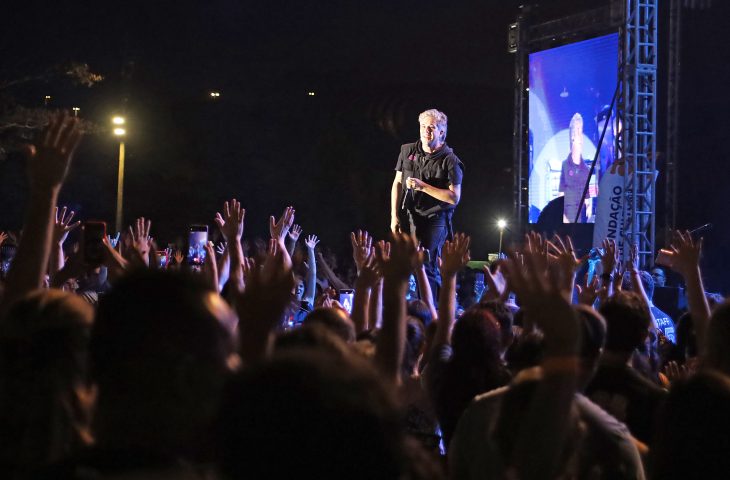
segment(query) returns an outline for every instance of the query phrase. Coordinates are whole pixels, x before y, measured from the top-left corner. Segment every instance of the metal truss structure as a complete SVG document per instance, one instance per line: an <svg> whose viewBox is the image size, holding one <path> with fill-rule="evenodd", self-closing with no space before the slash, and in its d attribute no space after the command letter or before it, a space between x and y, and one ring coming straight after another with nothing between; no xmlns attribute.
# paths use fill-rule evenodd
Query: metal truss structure
<svg viewBox="0 0 730 480"><path fill-rule="evenodd" d="M628 258L629 250L626 243L638 246L640 268L646 268L652 264L655 249L656 177L656 127L658 36L657 28L658 14L658 0L626 0L625 21L620 31L619 66L620 87L617 114L619 133L616 137L618 160L623 159L627 172L624 185L624 246L622 250L624 258Z"/></svg>

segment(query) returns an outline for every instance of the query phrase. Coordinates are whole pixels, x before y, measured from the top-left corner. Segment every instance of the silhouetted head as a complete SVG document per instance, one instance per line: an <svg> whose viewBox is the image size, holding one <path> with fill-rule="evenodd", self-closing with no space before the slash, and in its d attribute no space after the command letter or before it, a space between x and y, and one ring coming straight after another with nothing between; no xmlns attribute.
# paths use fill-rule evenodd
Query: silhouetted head
<svg viewBox="0 0 730 480"><path fill-rule="evenodd" d="M95 421L99 444L121 448L137 448L194 455L208 437L210 424L216 409L220 392L229 373L236 352L233 331L236 320L234 313L217 293L209 290L199 277L174 272L145 270L126 276L101 300L92 334L91 348L94 378L99 388L99 406Z"/></svg>
<svg viewBox="0 0 730 480"><path fill-rule="evenodd" d="M410 471L413 465L400 422L399 411L392 393L383 384L370 365L355 358L344 359L308 349L274 356L272 360L238 373L226 389L218 421L220 466L222 473L232 480L254 478L324 478L373 479L424 478Z"/></svg>
<svg viewBox="0 0 730 480"><path fill-rule="evenodd" d="M35 291L13 305L0 326L0 445L0 463L18 468L35 467L58 460L90 442L90 415L94 397L89 378L88 347L93 317L93 308L75 295L56 290Z"/></svg>
<svg viewBox="0 0 730 480"><path fill-rule="evenodd" d="M320 324L327 328L348 343L354 342L356 337L354 324L345 311L339 308L318 307L308 314L303 321L303 325Z"/></svg>
<svg viewBox="0 0 730 480"><path fill-rule="evenodd" d="M407 303L407 314L420 319L424 326L424 327L428 327L433 320L431 312L427 304L423 300L417 299L419 300L412 300Z"/></svg>
<svg viewBox="0 0 730 480"><path fill-rule="evenodd" d="M512 328L514 323L514 316L511 309L505 306L503 302L496 300L489 300L487 301L480 301L479 306L488 310L493 314L499 325L500 333L500 339L502 354L507 350L514 340L514 336Z"/></svg>
<svg viewBox="0 0 730 480"><path fill-rule="evenodd" d="M652 323L649 308L641 297L633 292L620 292L601 304L599 311L605 320L607 328L605 347L607 351L628 353L643 345L647 337Z"/></svg>

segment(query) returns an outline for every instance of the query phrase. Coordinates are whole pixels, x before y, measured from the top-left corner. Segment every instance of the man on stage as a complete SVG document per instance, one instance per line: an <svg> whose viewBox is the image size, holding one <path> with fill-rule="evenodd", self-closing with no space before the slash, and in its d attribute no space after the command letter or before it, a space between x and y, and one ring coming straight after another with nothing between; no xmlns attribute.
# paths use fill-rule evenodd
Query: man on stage
<svg viewBox="0 0 730 480"><path fill-rule="evenodd" d="M447 116L434 108L419 114L420 134L420 141L402 145L395 170L396 171L391 191L391 231L414 234L417 240L429 254L429 259L425 266L433 294L437 296L440 280L437 259L440 255L442 245L448 236L452 234L451 221L453 213L459 201L464 167L462 163L445 142L447 131Z"/></svg>

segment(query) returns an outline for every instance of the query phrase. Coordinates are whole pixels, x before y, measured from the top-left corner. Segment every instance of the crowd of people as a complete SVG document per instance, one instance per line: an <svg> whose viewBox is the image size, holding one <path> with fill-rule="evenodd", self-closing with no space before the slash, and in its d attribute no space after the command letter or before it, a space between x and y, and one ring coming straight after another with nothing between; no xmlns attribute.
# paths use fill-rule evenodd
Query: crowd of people
<svg viewBox="0 0 730 480"><path fill-rule="evenodd" d="M244 243L245 211L237 200L229 200L214 218L224 243L206 246L205 264L198 270L189 266L180 252L163 264L157 261L151 221L141 218L120 238L103 238L94 248L82 227L77 249L65 244L70 232L80 226L71 212L57 206L58 196L82 133L75 118L59 114L27 150L30 196L21 236L0 235L0 242L17 242L17 252L3 280L0 301L0 467L4 478L236 479L253 478L531 479L544 478L726 478L730 469L730 303L708 304L700 268L702 240L677 231L670 253L671 263L686 285L688 312L668 336L673 319L656 320L651 303L652 276L640 270L635 252L624 264L614 243L605 241L595 276L575 284L586 260L577 254L570 239L530 233L506 257L483 269L487 288L476 296L459 288L458 280L470 259L470 237L460 232L444 242L438 262L440 285L429 283L427 255L411 236L399 232L379 241L363 230L351 234L355 278L343 278L318 250L318 238L310 234L301 245L293 207L270 219L269 241ZM337 290L354 289L350 311L338 301Z"/></svg>

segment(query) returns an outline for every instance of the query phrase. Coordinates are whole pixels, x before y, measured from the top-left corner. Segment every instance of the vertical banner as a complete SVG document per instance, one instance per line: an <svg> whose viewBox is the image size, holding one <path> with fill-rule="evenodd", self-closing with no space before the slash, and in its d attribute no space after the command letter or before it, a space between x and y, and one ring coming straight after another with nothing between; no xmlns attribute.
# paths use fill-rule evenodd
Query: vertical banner
<svg viewBox="0 0 730 480"><path fill-rule="evenodd" d="M615 240L620 253L620 258L624 258L625 218L631 218L631 212L626 211L631 209L631 205L625 205L625 181L626 169L623 162L615 161L600 180L598 195L593 240L593 247L600 247L604 239Z"/></svg>

